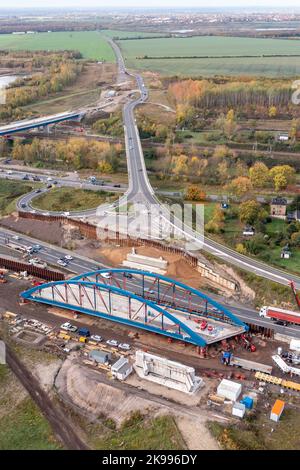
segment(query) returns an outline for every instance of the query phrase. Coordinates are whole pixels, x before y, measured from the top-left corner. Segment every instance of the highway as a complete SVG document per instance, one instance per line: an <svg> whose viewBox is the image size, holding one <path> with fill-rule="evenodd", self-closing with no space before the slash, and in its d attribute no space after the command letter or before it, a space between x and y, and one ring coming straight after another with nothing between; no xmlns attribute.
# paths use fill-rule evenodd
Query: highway
<svg viewBox="0 0 300 470"><path fill-rule="evenodd" d="M59 269L57 261L60 257L71 254L73 258L67 269L74 274L81 274L104 268L110 269L111 268L90 258L82 256L64 249L28 236L17 234L10 230L0 228L0 245L5 246L8 241L16 245L31 246L37 244L41 245L41 250L35 256ZM220 296L208 294L209 296L229 309L239 318L245 322L255 324L267 328L272 328L277 332L286 335L295 337L300 339L300 328L294 325L284 326L274 324L270 320L259 317L258 312L255 310L245 306L225 301ZM140 284L135 282L134 279L127 279L127 290L141 294ZM152 284L146 280L145 287L151 288ZM166 299L172 300L172 296L167 294ZM196 308L198 303L193 304ZM15 252L11 250L13 254Z"/></svg>
<svg viewBox="0 0 300 470"><path fill-rule="evenodd" d="M140 92L140 97L134 101L125 104L123 111L126 152L128 165L129 187L126 194L128 201L144 204L148 207L154 207L154 214L160 214L160 218L164 220L165 224L173 225L176 233L184 235L187 241L199 246L199 249L209 253L226 262L269 280L284 285L288 285L293 280L297 289L300 289L300 276L295 275L288 273L257 260L241 254L221 244L214 241L207 237L203 237L195 232L192 228L186 225L182 226L182 222L174 217L170 223L170 215L168 209L162 205L156 196L148 178L139 134L134 115L134 109L138 106L146 101L148 97L148 92L141 75L129 73L135 78ZM120 49L116 43L110 41L116 55L118 64L123 74L126 69Z"/></svg>
<svg viewBox="0 0 300 470"><path fill-rule="evenodd" d="M170 211L160 203L148 179L140 138L134 115L135 108L148 100L148 92L141 75L127 72L122 54L117 44L109 38L107 40L111 45L116 55L118 67L118 74L117 83L127 82L129 75L136 80L141 95L136 99L124 105L123 112L126 152L128 168L129 186L124 196L120 198L119 205L124 205L125 201L137 204L144 204L147 208L151 208L153 226L158 225L164 225L161 238L165 238L173 232L188 242L192 242L195 247L237 267L274 282L287 286L292 279L297 289L300 289L300 276L288 273L283 270L270 266L256 259L238 253L234 250L196 232L190 227L186 225L182 226L182 221L173 217L170 223ZM110 206L101 206L99 210L91 209L87 211L69 214L70 216L79 218L90 217L99 217L94 221L101 224L101 215L113 208ZM85 183L59 180L59 184L88 189L99 189ZM19 203L18 208L21 208L20 204L25 204L22 210L33 211L31 201L36 195L32 193L29 197L25 196ZM49 215L63 215L63 212L50 212ZM101 189L114 190L112 186L102 186ZM41 213L48 214L48 212L39 211ZM161 227L157 227L159 232Z"/></svg>
<svg viewBox="0 0 300 470"><path fill-rule="evenodd" d="M57 184L56 187L64 187L78 189L84 189L96 191L103 191L119 193L125 193L127 186L120 184L115 185L112 183L104 182L100 185L92 184L87 180L77 179L71 179L64 177L51 176L51 181L49 181L49 175L32 173L24 171L18 171L4 170L0 172L0 179L23 181L26 174L29 179L25 181L34 181L33 178L37 176L39 180L34 183L42 183L46 185L39 189L36 189L31 192L26 194L18 199L17 204L17 210L22 211L31 212L43 215L57 216L66 215L65 211L48 211L35 209L33 199L41 195L41 194L52 190L45 186L51 184L53 185L54 180ZM85 218L95 216L97 213L98 207L86 210L74 211L69 214L74 218ZM112 203L101 205L102 210L110 210L115 205Z"/></svg>
<svg viewBox="0 0 300 470"><path fill-rule="evenodd" d="M138 98L125 104L123 110L126 152L128 166L129 184L128 189L118 202L119 206L126 201L136 204L144 204L148 208L154 209L155 218L151 220L154 226L162 221L165 228L169 229L168 233L174 232L183 236L186 240L194 243L199 249L211 254L223 261L254 274L283 285L288 285L289 281L293 280L297 289L300 289L300 277L268 265L260 261L238 253L230 248L216 242L207 237L203 237L187 225L182 226L182 222L175 217L170 221L170 214L167 208L160 203L149 181L145 165L144 157L139 134L134 115L135 108L148 100L148 93L142 77L138 74L133 74L127 71L121 52L117 44L108 39L116 54L118 66L118 83L128 80L128 75L135 78L141 94ZM61 179L58 183L75 187L83 187L87 189L96 189L94 185L90 185L80 182L68 181ZM25 204L24 210L32 210L31 201L35 194L31 193L20 200L18 204ZM84 212L72 213L72 217L95 216L95 209ZM52 212L48 215L63 215L63 213ZM108 186L101 186L100 189L114 189ZM103 214L103 206L100 210Z"/></svg>

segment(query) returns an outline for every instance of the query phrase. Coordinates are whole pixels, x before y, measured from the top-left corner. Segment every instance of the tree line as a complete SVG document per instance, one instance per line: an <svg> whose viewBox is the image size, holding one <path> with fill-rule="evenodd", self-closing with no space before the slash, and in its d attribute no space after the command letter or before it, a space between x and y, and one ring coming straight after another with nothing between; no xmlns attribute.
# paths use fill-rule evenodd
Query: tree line
<svg viewBox="0 0 300 470"><path fill-rule="evenodd" d="M60 53L47 55L37 53L36 57L32 58L30 68L43 68L37 72L34 72L28 76L21 77L11 84L6 93L6 103L0 107L0 119L7 119L12 117L17 119L22 117L21 107L32 103L48 96L53 93L61 91L67 86L75 82L79 74L82 72L84 65L75 59L73 54ZM25 61L24 56L21 60Z"/></svg>
<svg viewBox="0 0 300 470"><path fill-rule="evenodd" d="M292 84L287 81L266 79L250 79L242 78L238 81L234 80L192 80L192 79L177 81L169 84L168 91L168 95L172 103L176 106L182 106L191 107L202 112L221 109L226 110L233 109L237 112L246 114L247 110L252 112L256 115L259 113L266 114L266 110L273 106L278 107L282 112L287 110L292 111L297 115L297 107L291 103L291 98L293 91Z"/></svg>
<svg viewBox="0 0 300 470"><path fill-rule="evenodd" d="M40 140L35 138L31 143L25 144L15 141L11 155L13 159L22 160L28 164L37 166L54 165L58 162L63 162L65 167L75 169L90 169L97 170L103 173L115 173L119 168L121 159L123 155L122 147L119 143L114 145L107 142L102 142L91 140L87 140L76 138L71 138L66 141L60 141Z"/></svg>

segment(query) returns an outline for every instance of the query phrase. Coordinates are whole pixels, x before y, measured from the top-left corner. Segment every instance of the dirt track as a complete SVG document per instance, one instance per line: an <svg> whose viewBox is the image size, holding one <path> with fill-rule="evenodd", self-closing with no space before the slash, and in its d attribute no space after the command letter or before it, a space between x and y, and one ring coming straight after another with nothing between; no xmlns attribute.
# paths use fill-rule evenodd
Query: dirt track
<svg viewBox="0 0 300 470"><path fill-rule="evenodd" d="M58 405L54 405L48 396L43 390L35 378L27 369L8 346L6 346L6 359L8 365L38 406L50 424L56 436L62 443L66 449L73 450L88 450L88 448L84 442L78 437L71 424L67 419Z"/></svg>

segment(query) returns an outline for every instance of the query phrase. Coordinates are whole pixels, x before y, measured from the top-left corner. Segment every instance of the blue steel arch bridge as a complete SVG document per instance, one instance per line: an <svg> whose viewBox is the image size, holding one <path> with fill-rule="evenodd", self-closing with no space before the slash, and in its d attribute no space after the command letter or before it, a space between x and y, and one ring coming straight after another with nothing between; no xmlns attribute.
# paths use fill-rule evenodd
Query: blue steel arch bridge
<svg viewBox="0 0 300 470"><path fill-rule="evenodd" d="M202 347L243 333L248 331L248 327L228 309L197 289L193 288L173 279L157 274L129 269L101 269L95 271L82 274L68 280L46 283L30 289L22 293L21 297L27 301L32 301L62 308L123 324L130 327L138 328Z"/></svg>

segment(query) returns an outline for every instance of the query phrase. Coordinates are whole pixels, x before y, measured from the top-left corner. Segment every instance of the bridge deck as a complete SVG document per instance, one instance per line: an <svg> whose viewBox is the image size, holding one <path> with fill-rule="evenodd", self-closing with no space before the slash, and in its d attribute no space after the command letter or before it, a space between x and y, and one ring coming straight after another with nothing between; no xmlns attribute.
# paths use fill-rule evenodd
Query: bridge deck
<svg viewBox="0 0 300 470"><path fill-rule="evenodd" d="M85 310L85 313L101 317L101 313L111 318L112 320L126 323L128 320L136 322L136 326L146 329L156 328L168 333L178 334L179 331L183 336L182 339L188 339L188 335L177 326L179 325L164 315L161 315L156 309L149 306L134 298L129 298L117 293L104 290L95 293L94 287L85 287L84 292L79 285L73 285L69 291L67 296L65 284L57 284L54 291L51 287L46 287L41 291L37 291L32 295L36 300L43 299L46 303L56 301L65 304L66 308ZM201 322L205 319L195 314L191 314L172 308L166 308L166 311L170 313L173 317L186 326L194 333L202 339L208 344L211 344L236 335L240 334L245 331L243 327L229 323L207 318L207 326L205 330L201 330ZM207 330L209 326L213 327L212 331Z"/></svg>
<svg viewBox="0 0 300 470"><path fill-rule="evenodd" d="M45 126L61 122L68 120L77 119L82 116L82 112L78 111L73 112L65 112L53 115L32 119L15 122L8 124L9 125L0 126L0 135L6 135L27 130L33 129L33 128Z"/></svg>

